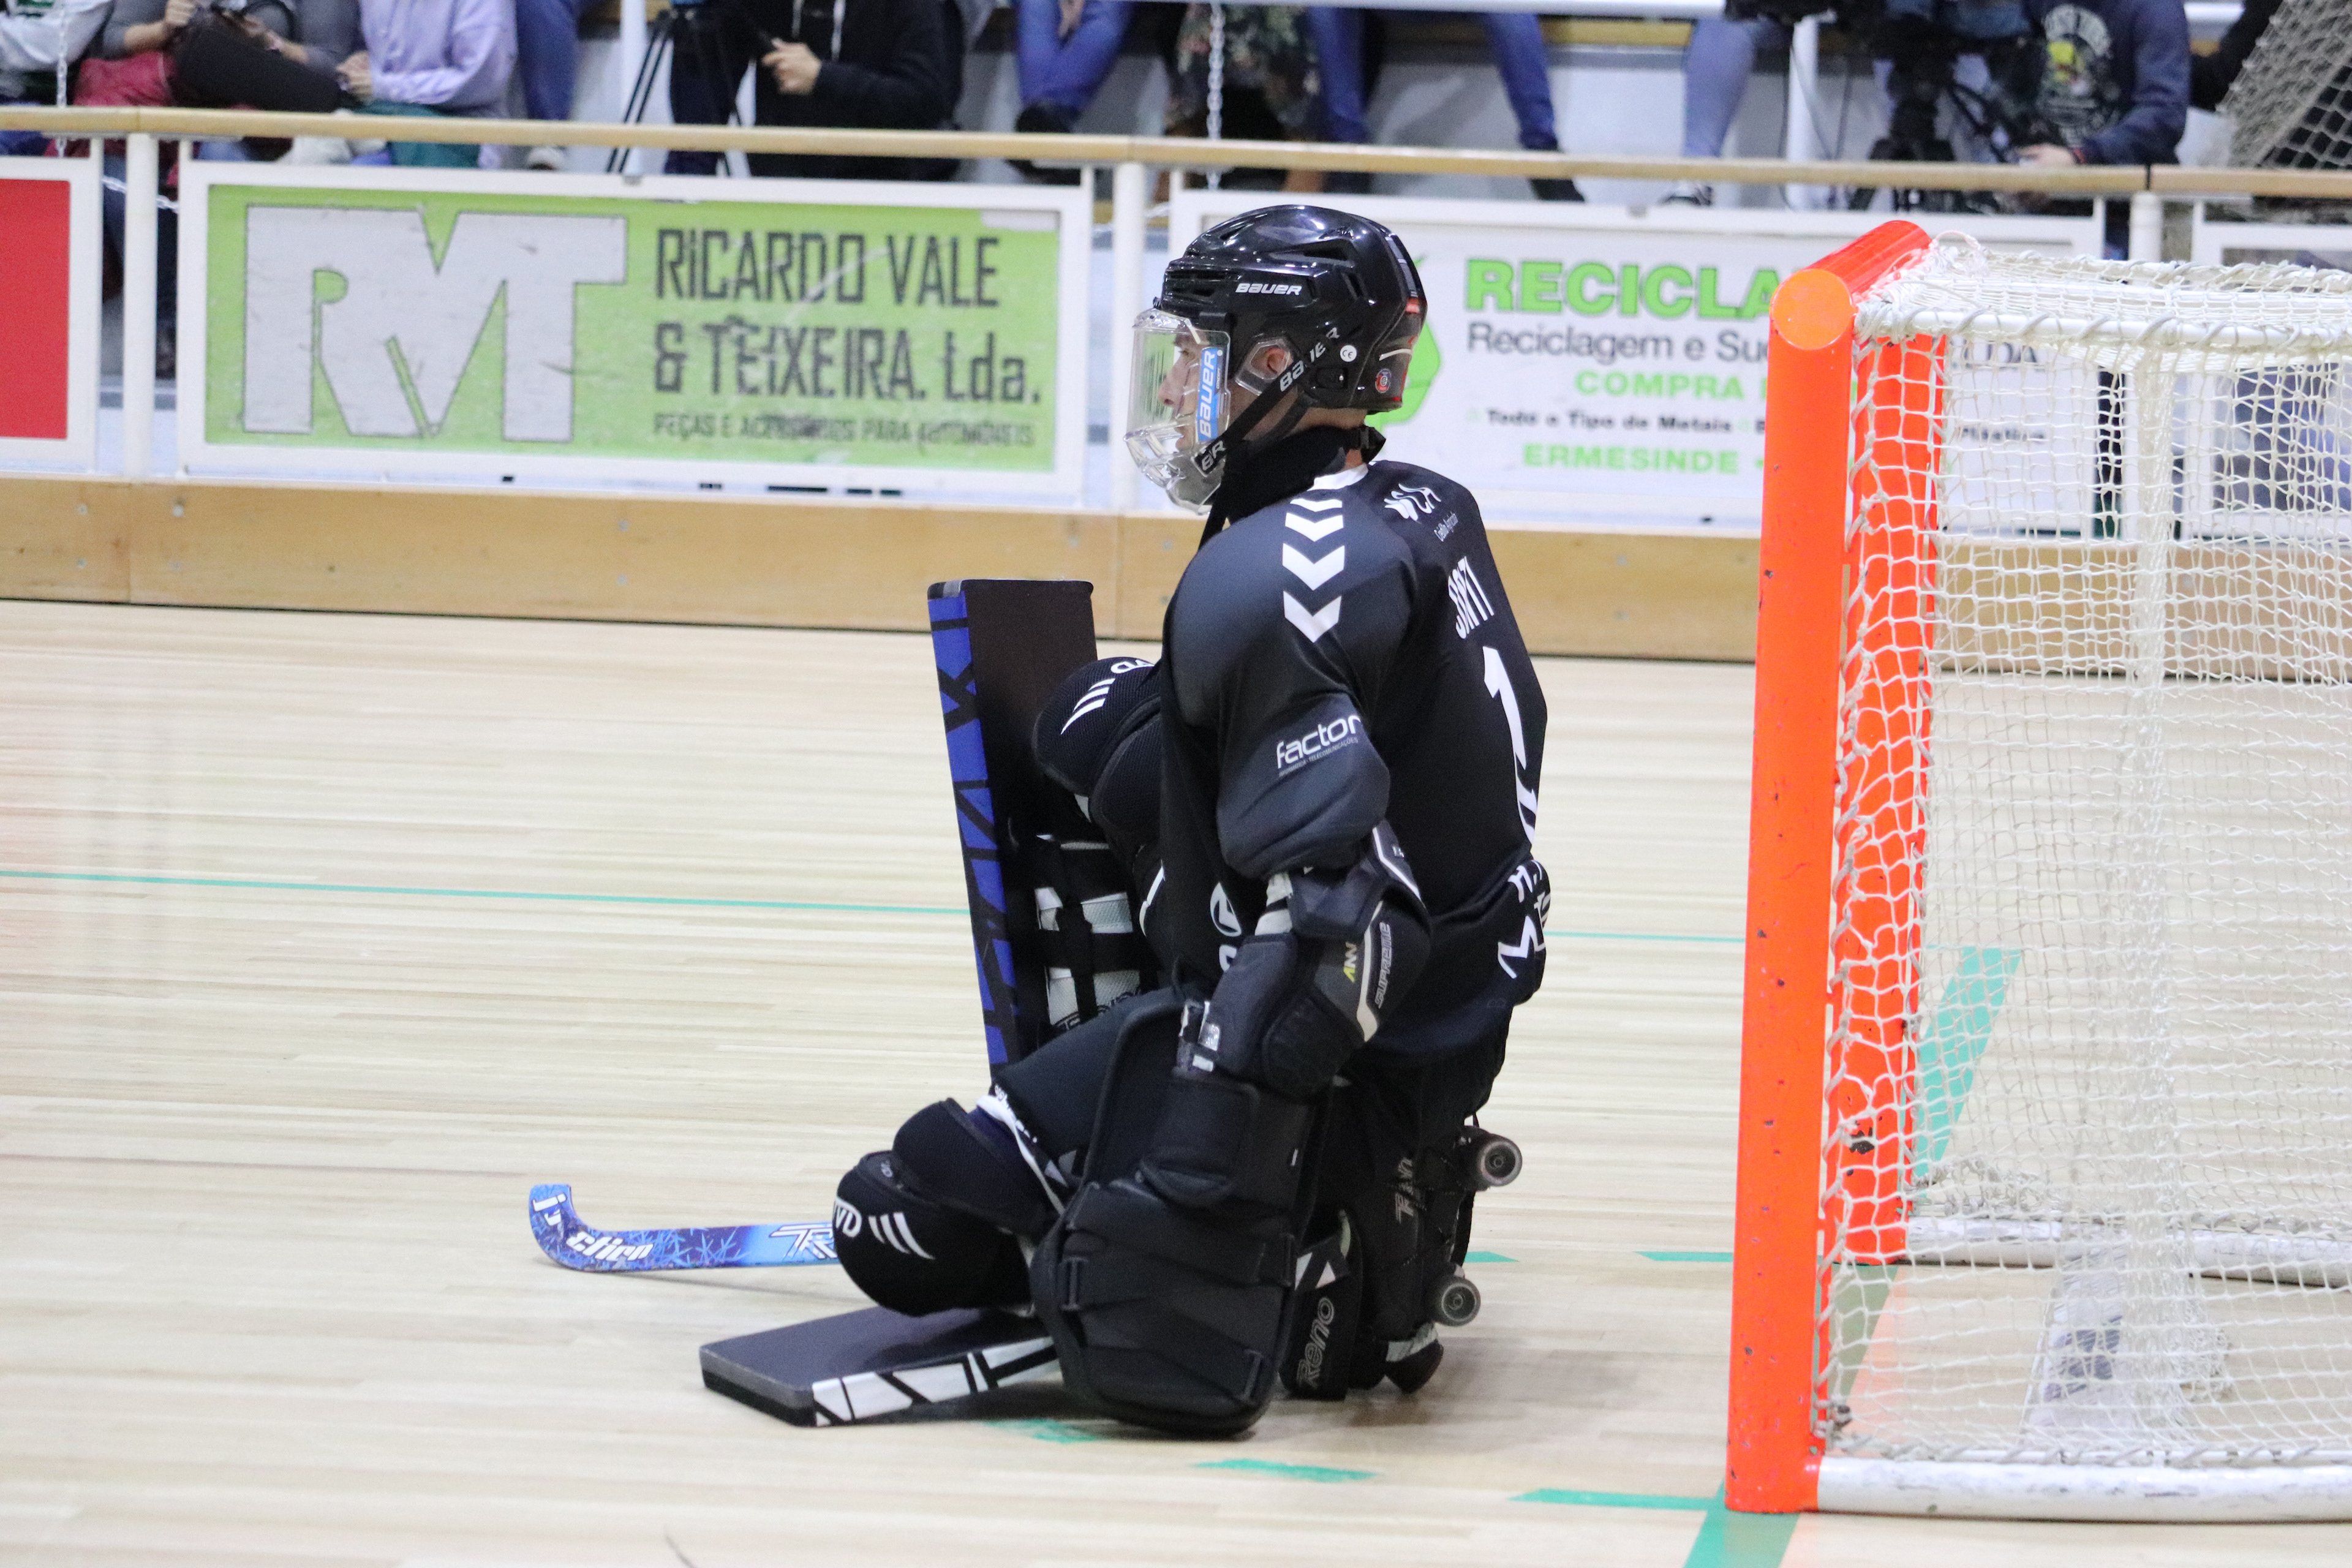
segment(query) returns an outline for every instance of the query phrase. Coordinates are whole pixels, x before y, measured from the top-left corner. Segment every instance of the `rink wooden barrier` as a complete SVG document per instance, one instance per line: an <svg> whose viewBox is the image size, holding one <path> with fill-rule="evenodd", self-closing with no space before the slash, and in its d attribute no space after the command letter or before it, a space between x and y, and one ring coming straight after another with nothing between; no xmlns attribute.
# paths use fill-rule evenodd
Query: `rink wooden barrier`
<svg viewBox="0 0 2352 1568"><path fill-rule="evenodd" d="M572 493L215 480L0 476L0 596L131 604L921 630L927 584L958 576L1082 577L1093 583L1108 635L1156 639L1167 597L1192 552L1201 524L1190 516L866 500ZM1492 545L1523 630L1538 653L1743 661L1753 654L1757 543L1752 537L1681 532L1496 530Z"/></svg>

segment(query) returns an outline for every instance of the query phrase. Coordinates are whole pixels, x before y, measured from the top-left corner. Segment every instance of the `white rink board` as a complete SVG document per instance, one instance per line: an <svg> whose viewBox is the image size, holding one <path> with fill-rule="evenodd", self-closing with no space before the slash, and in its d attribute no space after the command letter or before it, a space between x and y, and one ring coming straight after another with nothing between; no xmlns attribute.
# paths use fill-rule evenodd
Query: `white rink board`
<svg viewBox="0 0 2352 1568"><path fill-rule="evenodd" d="M1348 208L1388 225L1404 237L1430 293L1430 324L1417 351L1404 417L1384 420L1389 456L1445 471L1474 484L1496 514L1645 519L1752 528L1759 522L1769 300L1777 282L1886 221L1885 215L1370 198L1348 198ZM1993 247L2097 256L2101 242L2098 218L1934 216L1923 226L1961 229ZM1187 189L1171 198L1171 254L1206 226L1271 203L1252 194Z"/></svg>
<svg viewBox="0 0 2352 1568"><path fill-rule="evenodd" d="M191 162L183 172L178 437L184 469L361 479L415 476L562 480L722 480L1076 500L1084 479L1089 209L1078 190L868 181L726 180L405 169L309 169ZM1024 465L881 461L879 427L919 451L934 433L986 447L995 408L950 392L981 384L966 361L995 348L989 310L917 321L930 281L957 306L1002 306L1052 325L1050 358L1023 371L1023 405L1054 405L1022 424ZM910 257L920 216L963 215L1016 245L1040 232L1057 236L1048 263L980 280L971 249L938 280L886 249L894 211L908 214ZM215 192L236 187L249 214L292 211L370 228L346 261L289 262L282 236L226 245L212 231ZM875 231L856 267L823 263L792 297L770 277L775 245L827 234L795 209L863 210ZM496 280L449 264L462 237L430 227L450 197L484 199L471 254L512 263ZM840 310L865 300L877 314L870 353L855 363ZM381 229L404 219L417 256L380 261ZM679 458L625 447L650 422L656 436L676 435ZM656 221L684 237L648 258L641 227ZM764 212L768 256L754 259L747 212ZM954 326L952 374L925 326ZM216 253L244 253L243 277L215 277ZM486 407L495 434L455 439L444 428L482 424ZM304 189L322 193L317 208L277 205ZM632 359L610 352L616 330L632 332ZM373 427L346 440L319 438L312 409L330 433ZM284 385L310 363L312 396ZM225 324L243 333L219 353L209 341ZM823 294L854 275L860 296ZM307 319L296 276L311 279ZM604 375L586 368L601 342ZM517 212L521 197L549 210Z"/></svg>

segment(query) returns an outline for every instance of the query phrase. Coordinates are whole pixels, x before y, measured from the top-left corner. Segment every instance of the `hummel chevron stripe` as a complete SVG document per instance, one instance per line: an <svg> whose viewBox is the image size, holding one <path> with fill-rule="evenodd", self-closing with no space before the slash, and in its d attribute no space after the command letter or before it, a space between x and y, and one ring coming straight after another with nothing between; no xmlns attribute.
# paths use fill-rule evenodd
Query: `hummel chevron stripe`
<svg viewBox="0 0 2352 1568"><path fill-rule="evenodd" d="M1302 517L1294 513L1286 516L1286 527L1304 534L1310 542L1318 542L1345 527L1344 519L1337 517L1322 520Z"/></svg>
<svg viewBox="0 0 2352 1568"><path fill-rule="evenodd" d="M1285 613L1287 619L1312 643L1335 627L1340 614L1342 597L1336 596L1320 609L1310 613L1295 596L1286 592L1283 596Z"/></svg>
<svg viewBox="0 0 2352 1568"><path fill-rule="evenodd" d="M1344 568L1346 552L1344 543L1319 559L1312 559L1286 542L1283 548L1283 564L1309 589L1319 589Z"/></svg>

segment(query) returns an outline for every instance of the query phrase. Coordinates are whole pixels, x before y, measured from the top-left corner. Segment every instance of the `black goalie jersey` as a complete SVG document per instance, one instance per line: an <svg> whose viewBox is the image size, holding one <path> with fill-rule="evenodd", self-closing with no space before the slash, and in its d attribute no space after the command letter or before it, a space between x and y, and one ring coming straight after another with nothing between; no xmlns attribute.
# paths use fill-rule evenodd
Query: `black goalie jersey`
<svg viewBox="0 0 2352 1568"><path fill-rule="evenodd" d="M1461 485L1410 464L1381 462L1325 477L1303 493L1233 522L1190 563L1166 616L1162 882L1151 891L1150 922L1174 955L1178 983L1206 994L1263 910L1265 879L1276 871L1352 865L1372 826L1385 818L1403 847L1433 922L1433 950L1416 984L1379 1029L1375 1048L1422 1054L1450 1050L1493 1033L1541 981L1549 882L1531 848L1547 710L1500 582L1475 500Z"/></svg>

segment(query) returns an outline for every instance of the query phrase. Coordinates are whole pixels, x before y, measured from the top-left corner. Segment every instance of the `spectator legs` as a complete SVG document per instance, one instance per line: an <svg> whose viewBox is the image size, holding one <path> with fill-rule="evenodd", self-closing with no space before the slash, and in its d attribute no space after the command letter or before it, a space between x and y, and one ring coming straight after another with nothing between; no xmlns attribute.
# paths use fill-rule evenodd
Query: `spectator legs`
<svg viewBox="0 0 2352 1568"><path fill-rule="evenodd" d="M707 14L717 7L698 7L687 12L671 11L671 53L668 90L672 121L681 124L725 124L734 111L738 89L755 55L756 41L746 26L731 14L714 17ZM667 174L711 175L719 172L722 155L715 153L674 151L667 153L664 167Z"/></svg>
<svg viewBox="0 0 2352 1568"><path fill-rule="evenodd" d="M1716 17L1696 22L1685 55L1684 157L1719 157L1742 99L1759 47L1786 47L1791 36L1788 26L1763 16L1736 20Z"/></svg>
<svg viewBox="0 0 2352 1568"><path fill-rule="evenodd" d="M1363 20L1360 11L1350 8L1318 5L1306 10L1306 26L1318 63L1325 110L1324 135L1328 142L1359 144L1370 142L1363 81L1362 58Z"/></svg>
<svg viewBox="0 0 2352 1568"><path fill-rule="evenodd" d="M1552 151L1558 148L1549 59L1538 16L1529 13L1489 13L1482 17L1487 32L1492 56L1517 121L1521 148L1532 151Z"/></svg>
<svg viewBox="0 0 2352 1568"><path fill-rule="evenodd" d="M566 121L572 119L576 84L579 12L584 0L515 0L518 71L521 77L527 117L536 120Z"/></svg>
<svg viewBox="0 0 2352 1568"><path fill-rule="evenodd" d="M154 228L155 275L157 279L155 306L158 331L167 342L174 333L177 303L176 271L177 212L158 208ZM101 223L106 237L129 274L130 240L125 192L120 187L128 184L128 166L124 155L109 153L103 159L104 186L101 193Z"/></svg>
<svg viewBox="0 0 2352 1568"><path fill-rule="evenodd" d="M1073 123L1089 104L1114 67L1134 8L1134 0L1087 0L1077 25L1066 39L1059 35L1060 5L1057 0L1021 0L1017 13L1017 61L1021 99L1024 109L1042 103L1052 109L1065 123Z"/></svg>

